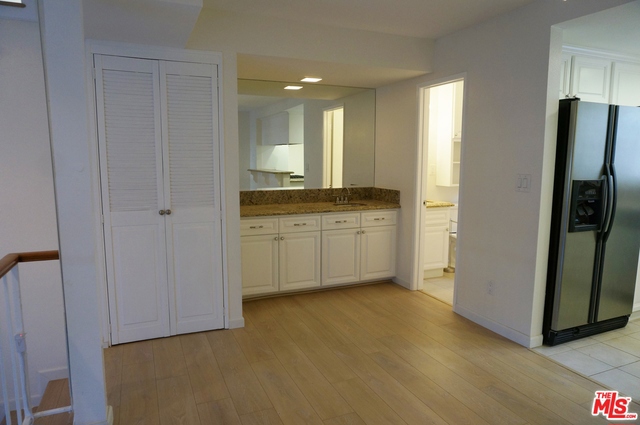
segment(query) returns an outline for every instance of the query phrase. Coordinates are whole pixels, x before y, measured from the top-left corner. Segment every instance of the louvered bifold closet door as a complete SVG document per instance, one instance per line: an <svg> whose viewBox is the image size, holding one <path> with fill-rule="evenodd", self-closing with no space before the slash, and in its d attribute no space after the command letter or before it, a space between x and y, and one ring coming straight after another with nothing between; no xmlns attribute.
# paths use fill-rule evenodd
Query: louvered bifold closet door
<svg viewBox="0 0 640 425"><path fill-rule="evenodd" d="M159 213L164 207L159 71L157 61L96 55L94 59L96 71L96 99L107 274L112 343L120 343L169 335L166 247L164 218Z"/></svg>
<svg viewBox="0 0 640 425"><path fill-rule="evenodd" d="M217 65L201 64L160 61L161 82L164 164L164 185L166 205L172 212L166 216L167 230L167 253L169 284L169 302L172 333L185 333L220 328L224 327L222 268L219 150L219 127L217 95Z"/></svg>

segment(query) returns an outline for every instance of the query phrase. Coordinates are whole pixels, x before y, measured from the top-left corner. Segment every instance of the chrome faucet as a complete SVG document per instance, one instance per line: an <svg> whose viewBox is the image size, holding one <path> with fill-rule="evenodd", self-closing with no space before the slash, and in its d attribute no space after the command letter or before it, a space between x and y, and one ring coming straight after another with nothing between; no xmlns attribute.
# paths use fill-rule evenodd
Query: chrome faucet
<svg viewBox="0 0 640 425"><path fill-rule="evenodd" d="M349 202L350 191L348 187L343 187L340 193L340 195L336 200L336 204L348 204ZM347 194L347 196L343 195L345 190L346 188Z"/></svg>

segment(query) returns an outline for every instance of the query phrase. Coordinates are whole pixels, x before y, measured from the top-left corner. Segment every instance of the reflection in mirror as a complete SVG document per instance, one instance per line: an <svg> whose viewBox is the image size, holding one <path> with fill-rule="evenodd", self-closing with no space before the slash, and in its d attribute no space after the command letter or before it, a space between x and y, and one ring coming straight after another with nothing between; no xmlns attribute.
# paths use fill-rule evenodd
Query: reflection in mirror
<svg viewBox="0 0 640 425"><path fill-rule="evenodd" d="M367 187L374 186L375 89L368 89L295 83L304 87L298 91L283 90L288 83L238 79L240 175L240 190L346 187Z"/></svg>

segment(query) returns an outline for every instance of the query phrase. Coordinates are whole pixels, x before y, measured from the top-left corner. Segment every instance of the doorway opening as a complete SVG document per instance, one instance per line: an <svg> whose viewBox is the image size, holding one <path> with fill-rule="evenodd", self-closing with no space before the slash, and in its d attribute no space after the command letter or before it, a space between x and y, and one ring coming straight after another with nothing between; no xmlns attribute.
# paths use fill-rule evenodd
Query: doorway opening
<svg viewBox="0 0 640 425"><path fill-rule="evenodd" d="M344 107L340 106L335 108L328 109L324 111L324 136L323 187L328 188L339 188L343 186L343 160L344 128Z"/></svg>
<svg viewBox="0 0 640 425"><path fill-rule="evenodd" d="M463 138L462 128L464 83L464 79L455 79L439 84L420 88L420 140L421 148L419 182L422 203L419 207L421 211L415 216L420 217L419 236L419 270L417 287L427 294L453 306L455 297L455 275L458 233L458 216L461 157Z"/></svg>

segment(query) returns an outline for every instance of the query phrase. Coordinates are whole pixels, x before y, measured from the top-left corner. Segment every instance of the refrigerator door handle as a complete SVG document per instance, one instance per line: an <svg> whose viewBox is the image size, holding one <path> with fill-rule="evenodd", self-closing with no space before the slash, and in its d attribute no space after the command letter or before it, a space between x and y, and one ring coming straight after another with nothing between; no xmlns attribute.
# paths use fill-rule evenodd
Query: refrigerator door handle
<svg viewBox="0 0 640 425"><path fill-rule="evenodd" d="M604 221L603 234L603 242L606 242L611 233L613 220L614 221L616 210L617 181L615 169L615 165L611 164L610 166L607 166L607 215L605 223Z"/></svg>

